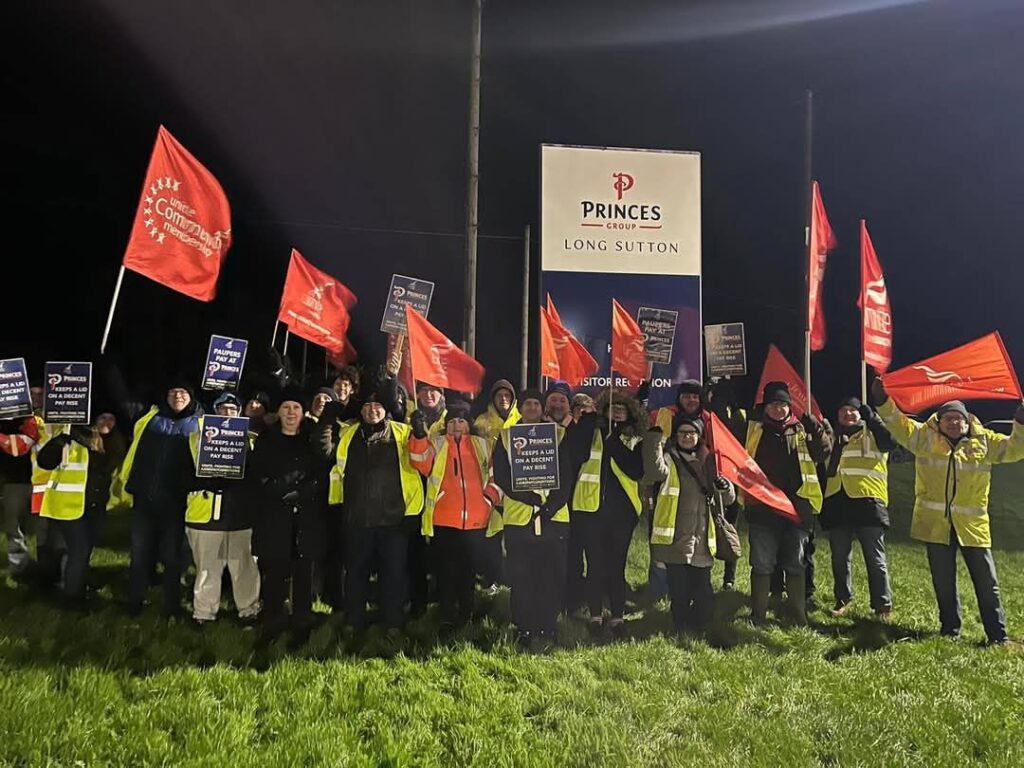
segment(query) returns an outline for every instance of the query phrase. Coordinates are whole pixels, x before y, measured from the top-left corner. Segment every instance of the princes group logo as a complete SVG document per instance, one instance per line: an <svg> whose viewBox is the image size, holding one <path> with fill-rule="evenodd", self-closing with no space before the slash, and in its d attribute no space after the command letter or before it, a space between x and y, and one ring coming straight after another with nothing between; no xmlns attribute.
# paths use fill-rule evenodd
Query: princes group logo
<svg viewBox="0 0 1024 768"><path fill-rule="evenodd" d="M622 171L617 171L611 174L613 181L611 186L616 196L615 201L604 201L584 200L580 201L581 211L581 227L596 227L614 230L661 229L662 210L660 204L640 202L623 202L627 192L631 191L636 185L636 177L632 174Z"/></svg>

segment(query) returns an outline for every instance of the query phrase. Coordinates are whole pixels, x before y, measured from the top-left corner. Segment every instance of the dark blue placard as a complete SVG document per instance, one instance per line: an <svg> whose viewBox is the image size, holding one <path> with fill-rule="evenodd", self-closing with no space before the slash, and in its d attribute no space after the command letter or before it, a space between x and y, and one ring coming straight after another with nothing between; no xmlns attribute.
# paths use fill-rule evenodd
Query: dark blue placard
<svg viewBox="0 0 1024 768"><path fill-rule="evenodd" d="M745 376L747 372L745 348L744 323L729 323L705 326L705 341L708 376Z"/></svg>
<svg viewBox="0 0 1024 768"><path fill-rule="evenodd" d="M14 418L28 416L33 412L26 365L23 357L0 360L0 419Z"/></svg>
<svg viewBox="0 0 1024 768"><path fill-rule="evenodd" d="M243 479L248 451L248 433L249 419L245 417L228 417L205 415L200 421L198 458L196 464L196 476L201 477L219 477L235 479Z"/></svg>
<svg viewBox="0 0 1024 768"><path fill-rule="evenodd" d="M43 421L53 424L89 424L91 420L92 362L46 362L44 369L44 388Z"/></svg>
<svg viewBox="0 0 1024 768"><path fill-rule="evenodd" d="M424 317L427 318L434 288L434 283L420 279L394 274L390 286L380 329L384 333L407 334L405 306L410 305Z"/></svg>
<svg viewBox="0 0 1024 768"><path fill-rule="evenodd" d="M233 390L238 388L246 355L248 341L214 334L211 337L201 387L205 390Z"/></svg>
<svg viewBox="0 0 1024 768"><path fill-rule="evenodd" d="M509 443L508 448L513 490L518 491L554 490L559 488L559 466L557 426L551 423L513 425L509 429Z"/></svg>

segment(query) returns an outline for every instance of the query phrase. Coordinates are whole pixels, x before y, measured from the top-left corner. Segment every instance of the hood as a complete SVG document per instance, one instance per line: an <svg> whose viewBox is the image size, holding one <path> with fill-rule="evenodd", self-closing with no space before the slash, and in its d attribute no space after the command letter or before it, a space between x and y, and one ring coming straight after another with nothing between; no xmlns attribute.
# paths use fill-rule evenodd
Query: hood
<svg viewBox="0 0 1024 768"><path fill-rule="evenodd" d="M646 429L648 421L647 414L640 401L623 390L615 389L613 395L615 404L625 404L627 411L626 429L636 435L642 435ZM606 422L606 417L610 396L608 389L603 389L595 401L595 408L601 420Z"/></svg>

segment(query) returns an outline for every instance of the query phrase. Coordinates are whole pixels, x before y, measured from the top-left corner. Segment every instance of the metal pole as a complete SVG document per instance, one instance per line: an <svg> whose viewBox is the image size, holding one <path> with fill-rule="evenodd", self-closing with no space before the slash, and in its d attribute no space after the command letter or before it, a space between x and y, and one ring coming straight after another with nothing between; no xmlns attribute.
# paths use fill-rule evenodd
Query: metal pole
<svg viewBox="0 0 1024 768"><path fill-rule="evenodd" d="M275 319L275 325L272 337L271 347L276 345L276 341L278 330L279 324L279 320Z"/></svg>
<svg viewBox="0 0 1024 768"><path fill-rule="evenodd" d="M301 375L304 386L305 384L307 363L308 345L308 341L304 339L303 342L302 367L302 371Z"/></svg>
<svg viewBox="0 0 1024 768"><path fill-rule="evenodd" d="M112 323L112 321L119 296L125 271L124 265L122 264L119 271L113 296L107 319L106 324L101 343L101 354L104 353Z"/></svg>
<svg viewBox="0 0 1024 768"><path fill-rule="evenodd" d="M475 357L476 329L476 302L477 262L479 159L481 40L482 0L474 0L472 18L472 49L470 69L469 127L468 144L468 183L466 209L466 243L465 247L466 263L464 333L464 348L469 355Z"/></svg>
<svg viewBox="0 0 1024 768"><path fill-rule="evenodd" d="M867 389L867 368L864 349L865 329L866 298L864 289L865 285L864 265L864 234L866 227L866 222L863 218L860 223L861 228L860 245L861 249L860 260L860 291L861 325L860 329L861 343L861 400L863 404L868 404Z"/></svg>
<svg viewBox="0 0 1024 768"><path fill-rule="evenodd" d="M286 356L288 351L288 344L290 336L290 329L286 326L286 332L284 340L283 350L282 354Z"/></svg>
<svg viewBox="0 0 1024 768"><path fill-rule="evenodd" d="M811 345L810 300L811 260L817 256L811 253L811 240L810 235L813 200L812 190L813 176L813 91L807 90L806 97L805 147L805 190L807 196L805 210L806 219L805 224L805 236L807 275L806 273L807 293L807 305L805 315L805 342L804 373L806 392L807 413L811 412L812 397L811 390Z"/></svg>
<svg viewBox="0 0 1024 768"><path fill-rule="evenodd" d="M523 283L521 349L521 371L520 384L522 390L528 386L528 365L529 331L530 324L529 319L530 300L529 295L530 247L531 228L528 223L524 229L523 252Z"/></svg>

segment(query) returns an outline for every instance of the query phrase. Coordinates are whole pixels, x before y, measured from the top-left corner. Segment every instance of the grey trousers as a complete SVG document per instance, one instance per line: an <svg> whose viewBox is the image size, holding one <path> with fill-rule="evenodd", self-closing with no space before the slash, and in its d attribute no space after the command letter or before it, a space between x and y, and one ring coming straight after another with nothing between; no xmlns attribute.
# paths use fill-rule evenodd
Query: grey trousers
<svg viewBox="0 0 1024 768"><path fill-rule="evenodd" d="M251 549L252 530L228 531L205 530L186 527L186 532L196 567L196 575L193 593L193 617L203 621L215 619L220 606L221 589L223 572L226 567L231 577L234 601L241 618L251 617L259 614L260 574Z"/></svg>
<svg viewBox="0 0 1024 768"><path fill-rule="evenodd" d="M14 574L23 572L29 564L29 550L24 526L30 517L32 484L6 483L0 488L2 495L4 526L7 539L7 561L10 572Z"/></svg>
<svg viewBox="0 0 1024 768"><path fill-rule="evenodd" d="M984 628L989 642L1004 642L1008 637L1004 610L1002 604L993 556L990 548L960 546L955 531L951 531L951 541L948 545L927 543L927 554L940 615L941 633L948 636L959 636L961 628L961 607L957 584L956 552L961 551L973 584Z"/></svg>
<svg viewBox="0 0 1024 768"><path fill-rule="evenodd" d="M831 548L831 561L834 580L834 597L838 605L850 602L853 597L851 568L852 562L852 546L855 539L860 542L868 576L871 609L877 612L889 611L892 606L892 599L885 547L885 529L880 526L845 526L833 529L829 533Z"/></svg>

